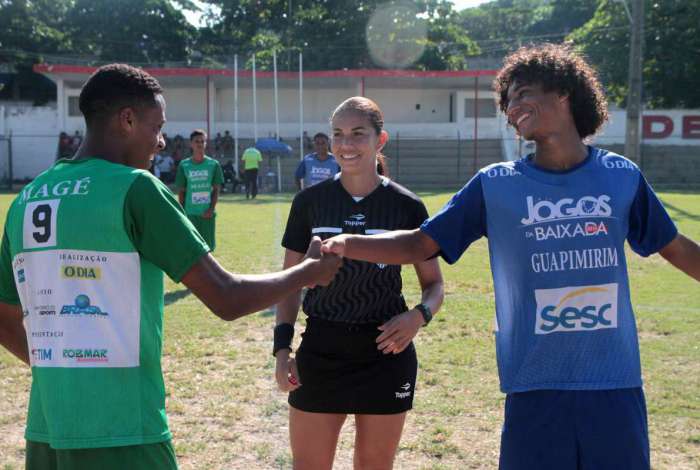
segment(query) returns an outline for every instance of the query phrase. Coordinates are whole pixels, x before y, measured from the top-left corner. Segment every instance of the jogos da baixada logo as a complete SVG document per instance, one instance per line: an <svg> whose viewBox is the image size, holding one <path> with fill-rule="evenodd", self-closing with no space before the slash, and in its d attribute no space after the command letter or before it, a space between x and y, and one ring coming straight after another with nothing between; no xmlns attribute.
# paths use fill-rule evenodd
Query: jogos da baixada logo
<svg viewBox="0 0 700 470"><path fill-rule="evenodd" d="M598 196L584 196L576 200L572 198L563 198L555 202L544 200L535 202L533 196L527 196L526 201L528 216L520 220L524 227L533 226L529 236L533 236L539 241L547 240L551 238L556 239L569 238L581 236L593 236L601 234L608 234L608 229L605 223L601 221L576 222L575 219L580 219L598 217L612 217L612 208L608 203L611 199L607 194ZM565 220L573 220L567 223L545 224L549 222L556 222Z"/></svg>
<svg viewBox="0 0 700 470"><path fill-rule="evenodd" d="M535 289L536 309L535 334L541 335L559 332L589 331L607 328L617 328L617 313L618 283L612 283L599 285L568 287L552 289Z"/></svg>
<svg viewBox="0 0 700 470"><path fill-rule="evenodd" d="M90 305L90 300L88 296L84 294L76 296L74 305L64 305L61 310L60 315L77 315L100 316L108 316L109 314L103 311L97 306Z"/></svg>

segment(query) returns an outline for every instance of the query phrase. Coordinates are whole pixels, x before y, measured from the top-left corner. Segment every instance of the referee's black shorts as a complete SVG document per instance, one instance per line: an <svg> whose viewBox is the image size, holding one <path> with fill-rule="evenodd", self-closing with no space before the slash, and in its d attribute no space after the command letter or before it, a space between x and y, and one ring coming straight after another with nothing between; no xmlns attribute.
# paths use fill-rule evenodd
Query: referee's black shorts
<svg viewBox="0 0 700 470"><path fill-rule="evenodd" d="M384 354L378 350L375 340L380 333L376 324L358 325L308 318L306 331L302 335L302 342L296 354L297 365L302 386L289 394L289 404L293 407L306 412L354 414L395 414L410 410L412 406L417 372L417 359L413 342L399 354Z"/></svg>

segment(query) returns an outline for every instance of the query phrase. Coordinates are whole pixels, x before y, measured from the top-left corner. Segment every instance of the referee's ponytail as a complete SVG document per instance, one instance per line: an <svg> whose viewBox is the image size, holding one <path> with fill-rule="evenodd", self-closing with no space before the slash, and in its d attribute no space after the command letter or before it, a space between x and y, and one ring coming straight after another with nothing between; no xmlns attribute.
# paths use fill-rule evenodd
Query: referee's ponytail
<svg viewBox="0 0 700 470"><path fill-rule="evenodd" d="M357 96L346 99L332 112L331 122L336 115L342 112L349 111L358 112L366 116L371 125L375 130L378 136L382 132L384 123L383 113L377 104L372 100L365 97ZM379 175L385 176L389 176L387 157L380 152L377 152L377 171Z"/></svg>

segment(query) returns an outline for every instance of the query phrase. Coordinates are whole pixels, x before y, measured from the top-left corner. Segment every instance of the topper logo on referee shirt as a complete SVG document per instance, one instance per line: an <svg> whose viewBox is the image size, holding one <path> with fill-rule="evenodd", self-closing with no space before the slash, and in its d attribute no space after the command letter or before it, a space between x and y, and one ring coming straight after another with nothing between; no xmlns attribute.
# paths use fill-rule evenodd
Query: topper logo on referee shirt
<svg viewBox="0 0 700 470"><path fill-rule="evenodd" d="M357 214L349 215L348 220L345 220L345 225L356 227L365 225L365 214L361 214Z"/></svg>

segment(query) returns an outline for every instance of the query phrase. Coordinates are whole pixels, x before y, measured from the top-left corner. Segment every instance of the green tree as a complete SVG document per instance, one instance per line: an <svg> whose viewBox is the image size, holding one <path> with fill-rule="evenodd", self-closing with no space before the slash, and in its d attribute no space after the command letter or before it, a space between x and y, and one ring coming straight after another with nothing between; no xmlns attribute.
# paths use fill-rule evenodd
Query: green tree
<svg viewBox="0 0 700 470"><path fill-rule="evenodd" d="M192 40L196 35L196 29L189 24L182 13L168 0L76 0L74 5L67 14L65 26L70 33L73 54L99 62L123 61L140 65L170 63L185 65L190 57Z"/></svg>
<svg viewBox="0 0 700 470"><path fill-rule="evenodd" d="M700 52L700 0L666 0L660 3L649 0L645 2L645 29L643 53L643 100L648 108L700 107L700 61L696 60ZM629 23L622 5L608 1L601 1L592 19L569 36L599 69L609 95L614 102L623 105L628 91Z"/></svg>

